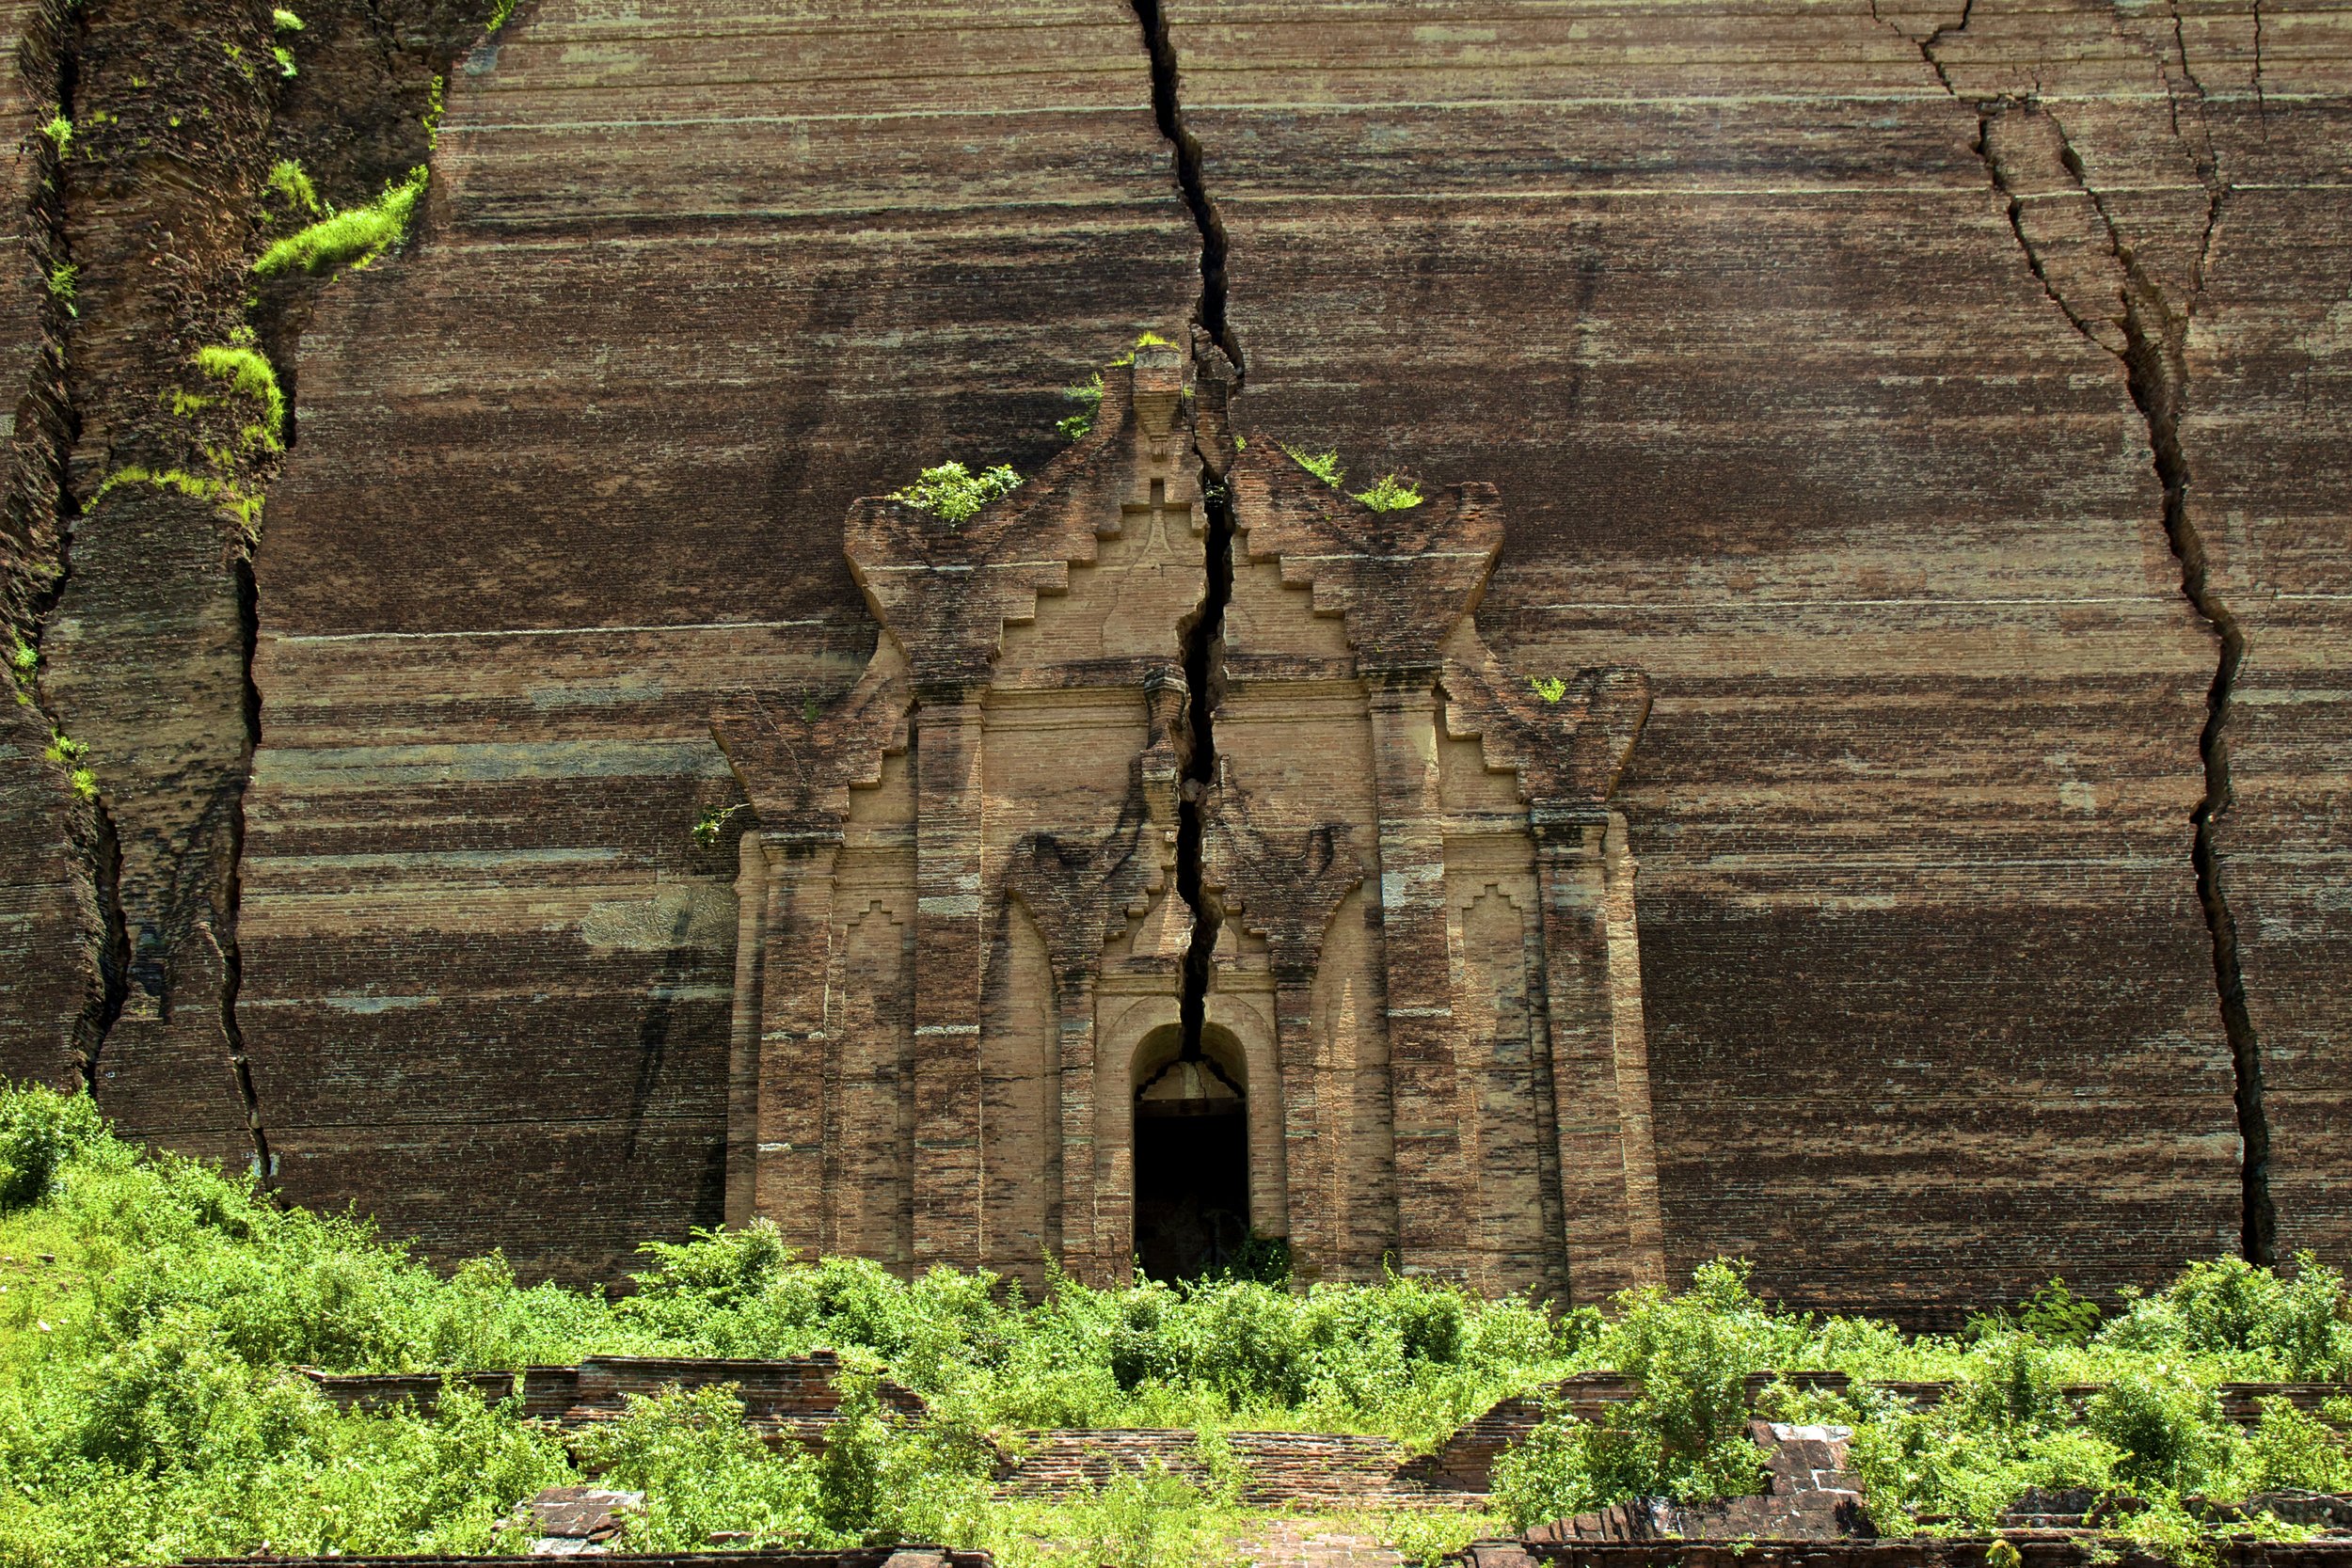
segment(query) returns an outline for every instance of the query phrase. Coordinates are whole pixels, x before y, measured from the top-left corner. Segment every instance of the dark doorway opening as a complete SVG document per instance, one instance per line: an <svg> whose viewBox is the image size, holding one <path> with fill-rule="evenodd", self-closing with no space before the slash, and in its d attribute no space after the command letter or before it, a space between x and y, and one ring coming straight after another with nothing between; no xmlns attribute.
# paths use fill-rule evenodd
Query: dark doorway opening
<svg viewBox="0 0 2352 1568"><path fill-rule="evenodd" d="M1149 1040L1139 1061L1144 1076L1136 1090L1134 1126L1135 1222L1136 1262L1150 1277L1173 1281L1219 1273L1241 1263L1249 1236L1248 1147L1246 1099L1239 1077L1207 1052L1188 1059L1174 1054L1154 1067Z"/></svg>

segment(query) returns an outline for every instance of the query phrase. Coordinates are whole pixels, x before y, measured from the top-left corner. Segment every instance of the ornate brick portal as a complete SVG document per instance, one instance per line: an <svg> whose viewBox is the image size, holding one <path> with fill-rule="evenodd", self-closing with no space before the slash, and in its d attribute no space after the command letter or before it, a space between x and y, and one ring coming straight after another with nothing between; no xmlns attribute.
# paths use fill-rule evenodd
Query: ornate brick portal
<svg viewBox="0 0 2352 1568"><path fill-rule="evenodd" d="M1029 483L957 527L888 499L860 500L846 527L847 558L882 629L862 680L834 702L740 702L713 725L755 817L742 837L727 1190L730 1221L766 1214L803 1248L869 1255L903 1271L948 1261L1037 1278L1048 1255L1090 1281L1125 1275L1166 1166L1246 1195L1248 1229L1288 1241L1301 1278L1365 1278L1389 1263L1496 1291L1534 1288L1583 1299L1662 1274L1630 863L1610 795L1649 706L1639 673L1607 668L1535 684L1497 665L1470 619L1502 539L1492 489L1458 485L1408 509L1376 513L1321 483L1263 438L1237 449L1222 383L1188 388L1181 355L1150 347L1108 372L1095 429ZM1208 785L1189 784L1185 632L1204 612L1212 539L1231 548ZM1201 823L1200 872L1216 924L1195 1050L1181 1029L1194 913L1177 892L1185 788ZM1223 486L1232 527L1213 529L1201 483Z"/></svg>

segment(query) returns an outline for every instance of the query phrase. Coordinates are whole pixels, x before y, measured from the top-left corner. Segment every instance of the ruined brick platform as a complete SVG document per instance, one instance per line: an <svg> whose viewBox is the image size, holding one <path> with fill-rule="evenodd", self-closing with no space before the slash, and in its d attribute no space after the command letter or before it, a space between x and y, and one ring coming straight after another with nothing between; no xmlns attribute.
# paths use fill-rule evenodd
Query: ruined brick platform
<svg viewBox="0 0 2352 1568"><path fill-rule="evenodd" d="M1327 1433L1235 1431L1225 1437L1245 1478L1240 1499L1248 1507L1307 1509L1394 1506L1463 1506L1461 1494L1427 1484L1400 1472L1395 1446L1385 1439ZM1034 1446L998 1470L997 1495L1007 1497L1060 1498L1101 1488L1117 1478L1158 1471L1204 1487L1215 1478L1197 1451L1197 1433L1183 1429L1090 1429L1028 1433Z"/></svg>

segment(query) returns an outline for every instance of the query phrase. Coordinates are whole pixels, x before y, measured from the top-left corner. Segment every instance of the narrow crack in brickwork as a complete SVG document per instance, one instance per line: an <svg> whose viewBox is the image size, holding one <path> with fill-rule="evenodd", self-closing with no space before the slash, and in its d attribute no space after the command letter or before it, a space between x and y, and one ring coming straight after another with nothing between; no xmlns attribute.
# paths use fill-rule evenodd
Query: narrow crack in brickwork
<svg viewBox="0 0 2352 1568"><path fill-rule="evenodd" d="M1222 680L1222 630L1232 582L1231 550L1234 532L1229 490L1208 468L1204 458L1200 487L1203 502L1206 589L1199 613L1184 626L1183 658L1189 696L1180 805L1177 879L1179 895L1194 911L1194 925L1184 958L1180 1013L1184 1058L1199 1060L1214 953L1222 924L1223 907L1205 886L1203 864L1206 801L1216 777L1214 719Z"/></svg>
<svg viewBox="0 0 2352 1568"><path fill-rule="evenodd" d="M2209 939L2219 1011L2233 1064L2235 1114L2241 1137L2241 1248L2248 1260L2267 1265L2276 1259L2276 1213L2268 1180L2271 1142L2265 1103L2261 1047L2248 1004L2237 931L2215 838L2234 799L2227 727L2247 645L2242 624L2213 586L2207 547L2187 507L2192 476L2179 429L2187 383L2185 341L2205 288L2206 270L2230 191L2210 139L2194 161L2209 199L2186 308L2177 309L2124 232L2061 123L2037 97L2006 94L1974 97L1960 92L1941 54L1947 41L1967 28L1975 1L1968 0L1958 21L1915 40L1871 8L1873 17L1911 40L1947 92L1976 115L1978 133L1972 147L2006 202L2010 229L2036 279L2079 334L2121 361L2128 391L2142 418L2160 486L2163 528L2179 567L2182 594L2217 637L2218 653L2199 744L2204 789L2193 814L2192 865ZM2001 116L2014 113L2043 118L2058 137L2060 165L2098 219L2115 269L2117 316L2101 316L2069 299L2027 228L2026 197L1993 144L1993 128ZM2203 89L2190 67L2175 9L2175 44L2203 127ZM2120 341L2110 342L2099 330L2104 325Z"/></svg>
<svg viewBox="0 0 2352 1568"><path fill-rule="evenodd" d="M1237 385L1246 378L1246 361L1229 317L1227 266L1231 245L1218 208L1206 188L1202 147L1186 124L1181 100L1179 64L1161 0L1131 0L1150 54L1152 107L1159 130L1171 148L1179 188L1200 237L1201 291L1196 305L1196 319L1232 365Z"/></svg>
<svg viewBox="0 0 2352 1568"><path fill-rule="evenodd" d="M73 1031L73 1046L86 1084L95 1090L101 1050L127 1003L130 942L120 894L121 854L118 831L102 797L91 803L94 825L89 847L90 875L96 911L96 928L90 938L94 952L94 979Z"/></svg>
<svg viewBox="0 0 2352 1568"><path fill-rule="evenodd" d="M1203 452L1200 484L1204 518L1204 592L1199 611L1182 627L1182 664L1188 689L1179 815L1177 892L1195 916L1183 965L1180 1014L1184 1059L1202 1060L1202 1038L1215 950L1224 919L1221 904L1206 885L1203 869L1206 800L1216 775L1214 720L1222 675L1222 631L1231 592L1233 529L1229 492ZM1161 0L1132 0L1150 56L1152 104L1158 128L1172 150L1177 182L1200 236L1201 289L1194 309L1194 324L1229 364L1232 388L1237 391L1246 374L1246 363L1229 316L1227 271L1230 245L1217 207L1206 189L1201 145L1186 125L1180 94L1180 71ZM1195 338L1196 387L1215 371L1201 362L1200 338Z"/></svg>
<svg viewBox="0 0 2352 1568"><path fill-rule="evenodd" d="M230 849L225 898L229 940L223 944L224 975L220 1002L223 1035L229 1045L232 1069L246 1110L246 1126L253 1147L253 1174L266 1183L276 1177L276 1166L236 1010L242 981L242 948L237 939L242 894L242 863L246 825L245 800L251 783L253 757L259 743L261 699L253 674L258 643L258 589L251 562L240 560L236 566L243 653L242 711L246 753L230 813Z"/></svg>
<svg viewBox="0 0 2352 1568"><path fill-rule="evenodd" d="M167 400L163 416L106 410L107 381L76 385L80 358L65 352L76 339L119 337L140 310L157 310L183 339L219 341L231 326L255 328L289 400L285 439L292 444L294 347L331 273L257 283L247 268L263 229L246 210L270 158L308 165L330 200L367 200L390 174L431 157L428 112L455 61L480 40L491 0L464 0L420 29L370 0L353 13L376 42L379 72L342 65L358 96L319 97L289 119L278 77L241 72L253 96L189 100L205 111L258 109L262 124L204 148L203 180L144 171L165 156L122 123L133 103L154 119L161 113L148 96L110 96L93 73L97 103L77 103L78 56L107 59L84 7L45 0L48 33L28 36L18 60L37 101L51 95L42 71L54 71L59 115L105 126L118 145L75 140L75 164L115 164L115 184L86 178L69 193L54 146L36 137L44 163L26 245L44 275L69 259L69 240L88 250L94 270L121 267L122 208L144 177L198 232L174 226L188 278L214 265L210 281L150 283L85 301L97 309L77 324L54 296L44 319L53 351L43 359L57 406L56 451L36 464L21 433L8 491L11 524L24 512L44 517L55 540L52 562L31 574L11 572L0 611L35 635L72 580L78 506L66 479L87 417L107 430L93 461L110 469L159 441L150 465L177 464L188 436ZM254 679L259 618L249 538L223 549L240 622L237 761L216 777L196 819L175 832L166 890L143 916L123 846L156 840L151 800L132 784L109 790L105 758L93 758L100 794L73 814L93 978L70 1038L84 1082L103 1093L105 1051L137 990L148 991L162 1021L171 1019L172 948L184 938L210 944L221 976L216 990L183 1000L215 1019L257 1172L271 1175L273 1155L237 1012L243 963L238 935L246 800L259 738L260 701ZM276 478L278 461L266 456L243 460L238 482L258 495ZM206 21L248 48L253 16L235 11ZM342 134L356 114L378 134L347 145ZM102 669L89 707L103 714L110 696ZM159 59L189 46L201 57L210 46L154 42ZM243 261L220 267L224 246Z"/></svg>
<svg viewBox="0 0 2352 1568"><path fill-rule="evenodd" d="M59 713L43 693L40 661L46 625L72 578L73 531L79 515L67 481L68 459L81 430L71 389L72 291L55 280L73 277L73 256L66 211L63 150L56 140L39 134L30 139L36 166L24 230L26 253L34 276L49 283L39 311L43 342L24 402L35 417L19 420L7 482L8 577L4 609L8 630L36 657L22 694L53 735L65 733ZM68 829L85 896L82 938L89 952L87 990L69 1037L74 1064L86 1086L94 1083L98 1050L124 1006L128 943L119 895L120 841L102 796L72 807ZM71 124L75 113L79 7L54 0L35 13L21 42L16 64L31 101L55 103L57 119Z"/></svg>

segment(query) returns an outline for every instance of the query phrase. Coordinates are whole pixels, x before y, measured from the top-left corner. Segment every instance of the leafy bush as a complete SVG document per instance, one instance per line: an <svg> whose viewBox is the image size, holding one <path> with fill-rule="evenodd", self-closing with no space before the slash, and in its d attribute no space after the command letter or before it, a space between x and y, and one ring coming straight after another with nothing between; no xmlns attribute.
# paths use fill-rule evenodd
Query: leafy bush
<svg viewBox="0 0 2352 1568"><path fill-rule="evenodd" d="M2333 1381L2352 1379L2352 1311L2347 1311L2344 1276L2305 1252L2297 1256L2293 1273L2285 1275L2232 1258L2192 1263L2176 1281L2156 1294L2132 1303L2099 1337L2103 1344L2145 1354L2167 1354L2215 1360L2244 1380Z"/></svg>
<svg viewBox="0 0 2352 1568"><path fill-rule="evenodd" d="M109 1137L93 1102L85 1096L64 1097L38 1089L0 1089L0 1208L16 1208L47 1196L61 1165L72 1155L98 1147Z"/></svg>
<svg viewBox="0 0 2352 1568"><path fill-rule="evenodd" d="M2263 1402L2259 1422L2248 1436L2243 1481L2249 1492L2297 1488L2334 1493L2352 1493L2352 1448L2348 1448L2342 1428L2352 1424L2352 1401L2336 1401L2328 1419L2298 1409L2289 1399L2275 1397Z"/></svg>
<svg viewBox="0 0 2352 1568"><path fill-rule="evenodd" d="M797 1546L819 1540L833 1544L821 1524L818 1465L798 1452L773 1457L745 1421L742 1402L732 1386L713 1386L684 1392L672 1388L653 1397L628 1396L625 1416L581 1439L581 1457L606 1486L646 1493L645 1513L628 1526L628 1540L633 1549L681 1551L701 1548L714 1532L741 1532L751 1546Z"/></svg>
<svg viewBox="0 0 2352 1568"><path fill-rule="evenodd" d="M1023 478L1008 466L998 465L973 475L961 462L951 462L923 470L917 482L891 493L890 497L920 511L931 513L953 527L970 518L983 506L1020 486Z"/></svg>
<svg viewBox="0 0 2352 1568"><path fill-rule="evenodd" d="M401 240L426 188L429 173L426 166L418 166L402 181L389 184L376 202L332 214L268 245L253 267L255 274L267 278L296 271L315 275L348 266L364 266Z"/></svg>
<svg viewBox="0 0 2352 1568"><path fill-rule="evenodd" d="M2108 1442L2123 1455L2115 1472L2144 1488L2185 1494L2198 1491L2231 1460L2234 1440L2212 1390L2198 1387L2167 1369L2126 1372L2086 1402L2084 1422L2091 1433Z"/></svg>
<svg viewBox="0 0 2352 1568"><path fill-rule="evenodd" d="M1802 1322L1776 1315L1749 1293L1745 1266L1719 1261L1697 1270L1689 1291L1677 1295L1654 1287L1619 1297L1623 1315L1599 1337L1602 1358L1640 1382L1641 1393L1605 1427L1557 1414L1498 1465L1494 1482L1498 1506L1524 1526L1646 1495L1696 1498L1753 1493L1761 1480L1760 1455L1748 1435L1747 1379L1754 1373L1790 1364L1806 1338Z"/></svg>

